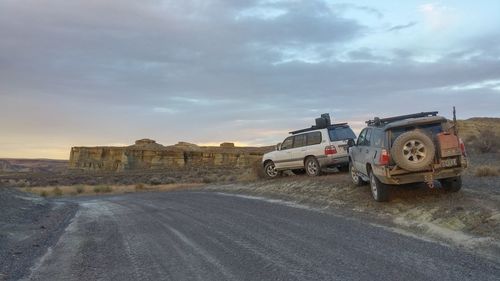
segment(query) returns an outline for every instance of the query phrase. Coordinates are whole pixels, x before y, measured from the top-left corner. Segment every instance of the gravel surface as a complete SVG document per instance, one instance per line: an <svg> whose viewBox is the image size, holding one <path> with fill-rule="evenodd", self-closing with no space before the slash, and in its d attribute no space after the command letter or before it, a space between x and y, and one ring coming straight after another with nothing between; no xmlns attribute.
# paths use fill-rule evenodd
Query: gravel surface
<svg viewBox="0 0 500 281"><path fill-rule="evenodd" d="M75 213L77 205L72 203L59 203L55 204L41 198L29 195L12 189L0 188L0 280L16 280L27 274L35 259L45 253L48 247L56 242L60 235Z"/></svg>
<svg viewBox="0 0 500 281"><path fill-rule="evenodd" d="M182 191L166 193L140 193L116 196L87 198L81 197L70 200L79 204L78 212L57 243L40 261L29 277L33 280L497 280L500 275L500 263L469 254L458 249L398 234L386 228L373 225L362 219L313 209L280 201L209 192Z"/></svg>

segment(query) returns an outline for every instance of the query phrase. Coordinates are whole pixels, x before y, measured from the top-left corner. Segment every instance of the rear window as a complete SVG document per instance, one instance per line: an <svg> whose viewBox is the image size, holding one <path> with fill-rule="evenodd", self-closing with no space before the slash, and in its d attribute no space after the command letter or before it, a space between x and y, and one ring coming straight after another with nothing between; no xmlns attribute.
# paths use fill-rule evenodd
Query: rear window
<svg viewBox="0 0 500 281"><path fill-rule="evenodd" d="M356 137L354 133L350 127L335 127L337 128L333 128L329 129L329 136L331 141L339 141L351 139L355 139Z"/></svg>
<svg viewBox="0 0 500 281"><path fill-rule="evenodd" d="M385 131L379 129L375 129L372 133L372 146L377 147L384 147L385 145Z"/></svg>
<svg viewBox="0 0 500 281"><path fill-rule="evenodd" d="M396 128L391 129L391 143L393 143L397 137L398 137L402 134L408 131L413 131L411 130L419 129L425 131L429 134L434 137L436 135L442 132L443 132L442 124L440 123L436 123L432 124L427 124L408 127Z"/></svg>

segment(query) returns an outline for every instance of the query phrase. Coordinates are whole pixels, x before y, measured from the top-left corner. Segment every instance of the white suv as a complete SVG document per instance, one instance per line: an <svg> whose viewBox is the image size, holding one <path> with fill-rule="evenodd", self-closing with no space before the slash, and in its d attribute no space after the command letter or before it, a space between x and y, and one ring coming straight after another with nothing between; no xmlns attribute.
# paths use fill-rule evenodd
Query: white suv
<svg viewBox="0 0 500 281"><path fill-rule="evenodd" d="M349 160L348 155L349 141L354 142L356 137L354 133L347 123L337 124L330 125L329 116L325 114L320 118L316 119L316 126L306 129L291 132L292 135L276 146L276 150L263 156L262 163L266 177L271 178L277 177L282 171L291 170L295 173L299 173L305 171L310 176L317 176L321 174L322 168L329 167L336 167L342 170L348 170Z"/></svg>

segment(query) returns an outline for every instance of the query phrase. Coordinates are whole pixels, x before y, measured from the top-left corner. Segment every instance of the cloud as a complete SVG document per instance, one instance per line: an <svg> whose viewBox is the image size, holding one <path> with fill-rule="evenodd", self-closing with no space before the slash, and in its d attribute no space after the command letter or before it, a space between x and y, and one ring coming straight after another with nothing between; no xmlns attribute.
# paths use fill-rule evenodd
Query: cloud
<svg viewBox="0 0 500 281"><path fill-rule="evenodd" d="M439 4L433 3L424 4L419 6L419 10L424 17L424 23L432 30L438 31L439 30L443 30L450 27L455 23L457 19L455 10L449 7Z"/></svg>
<svg viewBox="0 0 500 281"><path fill-rule="evenodd" d="M389 28L388 31L397 31L409 28L414 26L418 23L414 21L412 22L410 22L406 24L400 25L395 25Z"/></svg>
<svg viewBox="0 0 500 281"><path fill-rule="evenodd" d="M147 1L119 0L97 1L27 0L23 1L0 1L0 128L3 133L0 143L0 157L14 141L19 148L35 139L42 145L56 143L63 151L73 145L93 145L115 143L132 143L136 139L151 137L166 145L180 140L209 143L231 139L253 145L275 143L284 137L283 132L310 126L317 114L331 112L335 120L361 123L375 115L407 113L406 101L411 100L413 112L449 108L451 94L455 103L464 107L464 117L479 114L498 115L498 110L491 105L499 102L497 86L484 81L496 81L500 75L500 53L497 34L469 37L452 48L423 49L399 40L403 32L377 32L379 26L366 26L362 19L367 16L382 26L389 20L378 8L343 4L333 5L320 1ZM392 27L392 31L410 28L414 22ZM479 103L478 99L489 101L486 107Z"/></svg>

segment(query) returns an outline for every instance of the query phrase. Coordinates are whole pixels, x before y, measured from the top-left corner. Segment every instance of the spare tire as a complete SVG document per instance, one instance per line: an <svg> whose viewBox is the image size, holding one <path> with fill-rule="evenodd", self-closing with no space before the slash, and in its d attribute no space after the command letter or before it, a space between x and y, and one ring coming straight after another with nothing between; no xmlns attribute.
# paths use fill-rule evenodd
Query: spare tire
<svg viewBox="0 0 500 281"><path fill-rule="evenodd" d="M399 167L409 171L418 171L429 167L433 162L435 155L436 148L431 138L422 131L414 130L402 134L395 140L391 149L391 154L392 158Z"/></svg>

